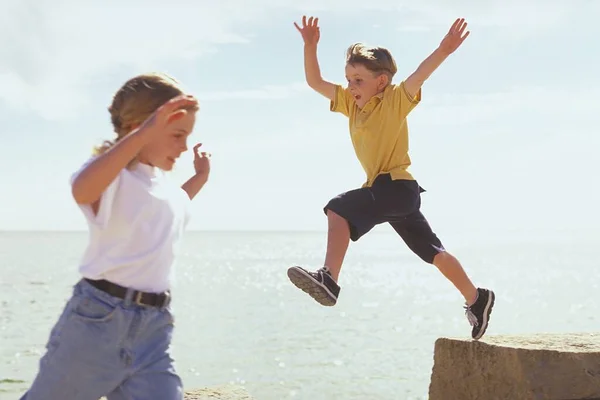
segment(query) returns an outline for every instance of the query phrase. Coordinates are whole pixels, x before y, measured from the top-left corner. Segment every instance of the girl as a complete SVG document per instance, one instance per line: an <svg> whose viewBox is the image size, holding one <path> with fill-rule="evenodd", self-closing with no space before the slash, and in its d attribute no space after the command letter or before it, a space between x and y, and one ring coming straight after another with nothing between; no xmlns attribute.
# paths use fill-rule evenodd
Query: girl
<svg viewBox="0 0 600 400"><path fill-rule="evenodd" d="M112 142L105 142L71 179L73 197L85 216L89 227L90 241L79 268L82 278L74 287L73 293L51 333L35 379L31 387L20 400L96 400L105 395L108 400L151 399L183 399L182 382L175 370L169 351L174 323L170 308L170 285L175 253L188 219L188 204L206 183L210 171L209 154L197 152L201 144L194 146L195 175L180 187L170 182L165 173L172 169L178 157L187 150L187 138L193 130L198 103L192 96L185 95L175 80L163 74L148 74L135 77L126 82L115 95L109 110L117 138Z"/></svg>

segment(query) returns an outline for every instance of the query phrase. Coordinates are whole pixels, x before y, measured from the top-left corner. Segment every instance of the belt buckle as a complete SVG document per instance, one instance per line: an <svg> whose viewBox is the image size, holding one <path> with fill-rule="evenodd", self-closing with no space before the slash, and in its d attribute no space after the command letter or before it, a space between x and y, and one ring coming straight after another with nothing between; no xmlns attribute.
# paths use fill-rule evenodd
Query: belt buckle
<svg viewBox="0 0 600 400"><path fill-rule="evenodd" d="M142 297L144 293L140 291L137 291L133 299L133 302L138 305L143 306L149 305L147 304L142 302ZM170 293L171 292L167 291L163 293L165 297L164 300L160 306L156 305L160 308L164 308L168 306L170 304L171 298Z"/></svg>
<svg viewBox="0 0 600 400"><path fill-rule="evenodd" d="M168 290L164 292L165 298L161 307L161 308L165 308L166 307L170 304L171 298L170 292Z"/></svg>

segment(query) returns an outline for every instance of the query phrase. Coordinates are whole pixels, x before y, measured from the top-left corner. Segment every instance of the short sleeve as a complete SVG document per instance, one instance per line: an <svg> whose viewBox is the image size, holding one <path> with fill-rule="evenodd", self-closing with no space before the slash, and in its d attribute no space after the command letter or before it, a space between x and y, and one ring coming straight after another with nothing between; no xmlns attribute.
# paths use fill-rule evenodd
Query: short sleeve
<svg viewBox="0 0 600 400"><path fill-rule="evenodd" d="M351 110L355 103L353 96L350 94L348 89L344 89L341 85L336 85L335 90L335 95L334 100L331 101L330 106L330 111L334 112L338 112L346 116L349 116Z"/></svg>
<svg viewBox="0 0 600 400"><path fill-rule="evenodd" d="M121 174L119 174L109 185L102 194L100 198L100 202L98 211L95 215L90 204L78 204L86 219L89 224L98 228L103 229L107 226L112 210L114 202L121 178ZM77 177L94 159L93 157L85 163L74 173L72 175L70 179L71 186Z"/></svg>
<svg viewBox="0 0 600 400"><path fill-rule="evenodd" d="M392 92L393 90L393 101L398 110L399 113L402 118L406 118L415 107L420 103L421 99L421 89L412 97L407 93L404 82L402 82L398 85L393 85Z"/></svg>

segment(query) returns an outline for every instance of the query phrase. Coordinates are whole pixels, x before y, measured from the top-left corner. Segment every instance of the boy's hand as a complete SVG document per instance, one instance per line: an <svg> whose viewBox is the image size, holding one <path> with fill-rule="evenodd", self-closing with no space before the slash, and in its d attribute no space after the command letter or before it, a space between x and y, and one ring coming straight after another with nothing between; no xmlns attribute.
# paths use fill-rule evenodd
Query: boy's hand
<svg viewBox="0 0 600 400"><path fill-rule="evenodd" d="M309 46L313 45L317 45L320 37L320 29L318 26L318 18L310 17L307 24L306 16L303 16L302 21L302 29L295 21L294 24L297 29L301 34L304 41L305 45Z"/></svg>
<svg viewBox="0 0 600 400"><path fill-rule="evenodd" d="M441 42L439 48L445 55L449 55L456 51L464 41L469 35L469 31L465 32L467 25L464 18L458 18L453 24L449 30L447 34Z"/></svg>
<svg viewBox="0 0 600 400"><path fill-rule="evenodd" d="M468 36L470 32L465 32L467 24L463 18L459 18L454 22L449 31L440 44L438 48L423 61L415 71L405 81L405 88L410 97L416 96L424 83L431 75L443 62L449 55L456 51Z"/></svg>

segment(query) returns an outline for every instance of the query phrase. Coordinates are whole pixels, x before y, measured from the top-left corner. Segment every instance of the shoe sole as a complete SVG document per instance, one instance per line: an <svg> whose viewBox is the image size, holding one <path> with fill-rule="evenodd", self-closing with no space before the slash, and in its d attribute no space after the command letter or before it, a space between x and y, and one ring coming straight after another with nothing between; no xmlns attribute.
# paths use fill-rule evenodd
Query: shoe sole
<svg viewBox="0 0 600 400"><path fill-rule="evenodd" d="M288 277L294 285L309 295L320 304L324 306L333 306L336 304L337 300L333 294L331 293L329 289L313 278L306 272L301 269L294 267L290 267L287 272Z"/></svg>
<svg viewBox="0 0 600 400"><path fill-rule="evenodd" d="M482 327L479 332L475 337L472 338L475 340L479 340L485 333L487 329L490 315L491 315L492 311L495 301L495 295L493 291L489 291L488 301L484 310L483 320Z"/></svg>

